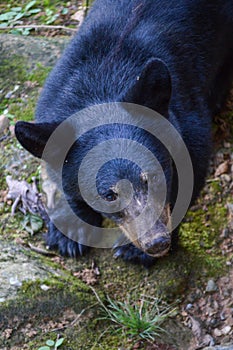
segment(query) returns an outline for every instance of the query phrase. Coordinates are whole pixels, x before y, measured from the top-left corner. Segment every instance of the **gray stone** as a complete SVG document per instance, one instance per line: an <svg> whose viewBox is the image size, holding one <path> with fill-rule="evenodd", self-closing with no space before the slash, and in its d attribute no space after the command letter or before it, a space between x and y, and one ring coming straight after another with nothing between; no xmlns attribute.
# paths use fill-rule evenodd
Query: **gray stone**
<svg viewBox="0 0 233 350"><path fill-rule="evenodd" d="M231 344L225 345L221 345L212 347L208 347L201 349L204 350L233 350L233 343Z"/></svg>
<svg viewBox="0 0 233 350"><path fill-rule="evenodd" d="M10 123L9 124L9 119L3 114L4 115L0 115L0 135L8 128Z"/></svg>
<svg viewBox="0 0 233 350"><path fill-rule="evenodd" d="M53 273L57 274L57 272L42 264L39 258L38 259L30 257L24 249L12 243L0 241L0 302L4 302L6 300L14 298L17 294L17 292L22 285L23 282L31 280L32 281L39 279L44 279L49 277Z"/></svg>
<svg viewBox="0 0 233 350"><path fill-rule="evenodd" d="M206 292L208 293L212 293L218 290L218 288L216 284L213 280L209 280L206 287Z"/></svg>
<svg viewBox="0 0 233 350"><path fill-rule="evenodd" d="M35 68L38 62L42 62L44 66L48 67L52 67L55 63L61 54L64 48L70 40L70 38L43 38L43 40L37 37L29 36L26 39L26 41L24 36L13 35L9 34L1 34L0 38L1 42L0 51L1 49L1 59L3 58L7 59L11 58L15 55L24 58L27 63L28 67Z"/></svg>
<svg viewBox="0 0 233 350"><path fill-rule="evenodd" d="M231 331L231 326L227 325L229 326L225 326L222 330L223 334L226 335L230 333Z"/></svg>

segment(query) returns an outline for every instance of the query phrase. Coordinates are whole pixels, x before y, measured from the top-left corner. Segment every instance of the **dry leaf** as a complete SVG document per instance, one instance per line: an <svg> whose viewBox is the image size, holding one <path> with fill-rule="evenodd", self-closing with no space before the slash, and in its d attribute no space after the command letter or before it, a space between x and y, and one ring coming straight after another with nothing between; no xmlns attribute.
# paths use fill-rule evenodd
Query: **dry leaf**
<svg viewBox="0 0 233 350"><path fill-rule="evenodd" d="M227 161L229 160L225 161L218 166L215 172L214 176L217 177L228 172L229 166L229 161Z"/></svg>
<svg viewBox="0 0 233 350"><path fill-rule="evenodd" d="M71 19L80 22L78 23L82 23L84 19L84 14L85 14L83 9L80 9L71 16Z"/></svg>

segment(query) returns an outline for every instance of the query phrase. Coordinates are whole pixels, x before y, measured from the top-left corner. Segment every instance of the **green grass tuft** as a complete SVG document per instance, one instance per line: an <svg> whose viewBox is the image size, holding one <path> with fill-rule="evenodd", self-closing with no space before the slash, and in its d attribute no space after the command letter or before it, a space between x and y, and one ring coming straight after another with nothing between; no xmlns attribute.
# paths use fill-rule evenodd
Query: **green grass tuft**
<svg viewBox="0 0 233 350"><path fill-rule="evenodd" d="M107 300L108 304L106 305L101 301L96 291L92 288L95 295L100 304L103 315L99 320L107 320L114 324L114 330L117 332L121 332L125 335L133 338L153 341L163 333L166 332L162 325L164 321L175 314L175 306L170 306L158 298L145 295L142 295L139 300L134 300L129 296L125 302L112 300L108 295Z"/></svg>

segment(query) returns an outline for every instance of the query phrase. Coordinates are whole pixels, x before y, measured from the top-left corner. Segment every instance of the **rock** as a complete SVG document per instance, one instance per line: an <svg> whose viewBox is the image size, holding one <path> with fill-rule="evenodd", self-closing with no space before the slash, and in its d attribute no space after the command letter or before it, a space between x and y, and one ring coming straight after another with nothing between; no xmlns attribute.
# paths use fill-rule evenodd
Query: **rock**
<svg viewBox="0 0 233 350"><path fill-rule="evenodd" d="M9 278L9 283L10 285L15 287L18 288L16 287L20 287L22 286L22 282L19 280L17 276L14 276Z"/></svg>
<svg viewBox="0 0 233 350"><path fill-rule="evenodd" d="M27 61L27 66L31 68L35 68L38 62L42 62L44 67L49 67L53 66L59 57L64 48L70 40L70 38L53 38L51 41L51 38L44 38L42 41L39 37L27 36L26 41L24 36L4 34L1 34L1 59L12 59L13 56L16 55L25 59L25 67Z"/></svg>
<svg viewBox="0 0 233 350"><path fill-rule="evenodd" d="M212 347L208 347L201 349L204 350L233 350L233 343L231 344L225 345L221 345Z"/></svg>
<svg viewBox="0 0 233 350"><path fill-rule="evenodd" d="M216 284L213 280L209 280L206 287L206 292L208 293L212 293L218 290L218 288Z"/></svg>
<svg viewBox="0 0 233 350"><path fill-rule="evenodd" d="M223 145L224 143L224 148L230 148L231 146L232 145L228 142L224 141Z"/></svg>
<svg viewBox="0 0 233 350"><path fill-rule="evenodd" d="M22 285L23 281L35 280L40 279L44 279L49 277L52 270L46 266L42 265L42 263L36 259L30 258L24 249L16 245L11 243L7 243L0 240L0 272L1 270L0 279L0 302L4 302L6 300L14 298L17 294L17 292Z"/></svg>
<svg viewBox="0 0 233 350"><path fill-rule="evenodd" d="M15 85L14 89L13 90L8 92L5 96L6 99L9 99L15 96L13 95L14 93L15 92L19 89L20 86L19 85Z"/></svg>
<svg viewBox="0 0 233 350"><path fill-rule="evenodd" d="M213 334L214 332L214 336L216 337L219 337L223 334L222 331L217 328L215 328Z"/></svg>
<svg viewBox="0 0 233 350"><path fill-rule="evenodd" d="M231 327L229 326L227 326L222 329L222 333L225 335L229 334L231 330Z"/></svg>
<svg viewBox="0 0 233 350"><path fill-rule="evenodd" d="M233 204L231 203L227 203L227 208L230 215L232 215L233 213Z"/></svg>
<svg viewBox="0 0 233 350"><path fill-rule="evenodd" d="M0 135L4 133L4 131L8 128L10 123L9 122L9 118L8 120L7 116L4 115L0 115Z"/></svg>
<svg viewBox="0 0 233 350"><path fill-rule="evenodd" d="M221 182L222 181L226 183L230 183L231 181L231 176L227 174L224 174L220 175Z"/></svg>
<svg viewBox="0 0 233 350"><path fill-rule="evenodd" d="M210 334L207 334L203 337L202 342L202 346L214 346L215 344L215 342L213 338Z"/></svg>
<svg viewBox="0 0 233 350"><path fill-rule="evenodd" d="M15 135L15 126L14 125L10 125L9 129L10 131L11 136L14 137Z"/></svg>
<svg viewBox="0 0 233 350"><path fill-rule="evenodd" d="M188 305L187 303L186 310L189 310L193 308L193 304L189 303Z"/></svg>
<svg viewBox="0 0 233 350"><path fill-rule="evenodd" d="M42 284L40 287L43 291L47 291L51 288L45 284Z"/></svg>

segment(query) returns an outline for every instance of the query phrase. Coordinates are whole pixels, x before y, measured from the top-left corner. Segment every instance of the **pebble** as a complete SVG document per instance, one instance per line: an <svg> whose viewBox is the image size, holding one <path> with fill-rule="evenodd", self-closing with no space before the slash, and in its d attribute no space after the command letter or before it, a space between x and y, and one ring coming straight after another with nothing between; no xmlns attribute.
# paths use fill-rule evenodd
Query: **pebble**
<svg viewBox="0 0 233 350"><path fill-rule="evenodd" d="M214 332L214 336L216 337L219 337L223 334L222 331L217 328L215 328L213 334Z"/></svg>
<svg viewBox="0 0 233 350"><path fill-rule="evenodd" d="M50 289L50 287L44 284L43 284L39 287L44 291L46 291Z"/></svg>
<svg viewBox="0 0 233 350"><path fill-rule="evenodd" d="M223 229L221 234L221 238L228 238L230 236L230 232L229 227L228 229L227 227Z"/></svg>
<svg viewBox="0 0 233 350"><path fill-rule="evenodd" d="M190 310L193 306L193 304L189 303L188 305L187 303L186 310Z"/></svg>
<svg viewBox="0 0 233 350"><path fill-rule="evenodd" d="M209 280L206 287L206 291L207 293L211 293L217 291L218 289L217 285L216 284L213 280Z"/></svg>
<svg viewBox="0 0 233 350"><path fill-rule="evenodd" d="M231 327L229 326L224 327L222 330L221 330L224 335L226 335L230 333L231 329Z"/></svg>
<svg viewBox="0 0 233 350"><path fill-rule="evenodd" d="M233 204L232 203L228 203L227 206L228 211L231 216L233 213Z"/></svg>
<svg viewBox="0 0 233 350"><path fill-rule="evenodd" d="M10 285L17 287L21 287L22 286L22 282L17 279L19 278L15 277L11 277L9 280Z"/></svg>
<svg viewBox="0 0 233 350"><path fill-rule="evenodd" d="M220 179L224 182L228 183L231 182L231 176L227 174L222 174L221 176L220 174Z"/></svg>
<svg viewBox="0 0 233 350"><path fill-rule="evenodd" d="M10 99L11 98L15 96L13 96L14 92L16 92L19 88L20 86L19 85L15 85L14 89L13 90L8 92L5 96L6 99Z"/></svg>
<svg viewBox="0 0 233 350"><path fill-rule="evenodd" d="M0 134L1 134L8 128L10 123L9 122L9 118L8 120L7 116L3 115L0 115Z"/></svg>
<svg viewBox="0 0 233 350"><path fill-rule="evenodd" d="M220 314L220 317L221 321L222 321L226 320L226 316L223 310Z"/></svg>
<svg viewBox="0 0 233 350"><path fill-rule="evenodd" d="M224 141L224 148L230 148L231 147L231 143Z"/></svg>

